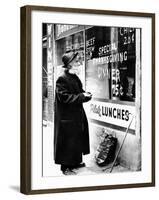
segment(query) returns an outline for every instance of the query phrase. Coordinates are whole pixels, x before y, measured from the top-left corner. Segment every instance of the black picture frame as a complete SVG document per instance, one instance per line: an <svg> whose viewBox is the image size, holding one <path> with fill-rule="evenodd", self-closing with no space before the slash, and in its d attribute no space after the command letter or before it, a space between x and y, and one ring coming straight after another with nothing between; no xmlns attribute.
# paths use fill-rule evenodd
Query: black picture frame
<svg viewBox="0 0 159 200"><path fill-rule="evenodd" d="M155 186L155 14L153 13L126 12L121 11L101 10L84 9L72 8L50 7L44 6L31 6L27 6L21 7L21 36L20 40L21 44L21 63L20 61L21 69L21 91L21 120L21 131L20 150L21 148L20 157L21 161L20 162L20 191L25 194L31 194L54 193L84 191L102 190L111 189L129 188L146 187L150 187ZM152 61L151 65L152 77L151 76L152 81L151 85L152 91L152 105L151 103L152 114L151 112L152 117L151 121L152 125L152 130L151 137L152 141L151 152L152 161L151 166L151 182L147 183L124 184L95 186L86 187L66 188L60 188L32 190L31 185L31 136L32 134L31 129L32 125L31 120L32 116L31 115L32 110L31 99L31 90L32 86L31 75L31 70L32 66L31 59L31 47L32 43L31 32L31 23L32 18L31 15L32 11L62 12L63 14L68 13L79 13L83 14L85 13L89 14L106 15L132 17L150 18L152 21L152 31L151 29L152 36L151 40L152 44L152 51L151 55Z"/></svg>

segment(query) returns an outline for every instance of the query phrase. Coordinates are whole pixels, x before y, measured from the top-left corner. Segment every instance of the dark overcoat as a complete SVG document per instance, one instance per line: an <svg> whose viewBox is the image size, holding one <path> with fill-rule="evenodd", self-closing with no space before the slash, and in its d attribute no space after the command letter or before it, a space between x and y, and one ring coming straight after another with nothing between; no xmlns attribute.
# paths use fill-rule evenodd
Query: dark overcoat
<svg viewBox="0 0 159 200"><path fill-rule="evenodd" d="M55 163L57 164L74 165L79 164L82 160L82 154L89 154L90 150L89 143L89 138L88 123L85 112L83 108L83 103L91 99L84 96L81 82L77 75L71 74L68 72L64 72L64 74L58 78L56 82L55 99L55 114L54 147L54 155Z"/></svg>

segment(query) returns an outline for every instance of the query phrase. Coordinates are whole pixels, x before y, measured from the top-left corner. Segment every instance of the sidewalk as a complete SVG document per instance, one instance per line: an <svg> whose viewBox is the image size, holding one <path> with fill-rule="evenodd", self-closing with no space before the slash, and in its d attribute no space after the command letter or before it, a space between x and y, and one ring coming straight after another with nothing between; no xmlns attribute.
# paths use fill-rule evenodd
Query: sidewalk
<svg viewBox="0 0 159 200"><path fill-rule="evenodd" d="M77 174L78 175L91 175L95 174L110 173L111 167L112 167L112 163L109 164L109 165L102 167L98 166L95 162L95 161L90 159L87 161L83 161L86 163L86 167L81 168L74 170ZM113 167L113 169L111 173L115 173L130 172L130 170L124 167L119 164L117 164L117 165Z"/></svg>
<svg viewBox="0 0 159 200"><path fill-rule="evenodd" d="M53 155L53 129L54 131L52 124L48 124L47 122L43 121L43 175L46 176L66 176L64 175L63 175L60 169L60 165L56 165L54 164ZM91 150L91 154L83 156L83 161L86 165L86 167L75 169L74 170L77 174L78 175L88 175L109 173L112 166L112 162L108 165L103 167L100 167L96 164L94 156L94 152L95 151ZM130 170L118 164L119 165L114 166L113 170L111 173L115 173L130 172Z"/></svg>
<svg viewBox="0 0 159 200"><path fill-rule="evenodd" d="M106 173L110 173L111 166L110 165L105 167L98 167L97 165L95 166L96 165L88 167L86 165L86 167L74 170L77 174L78 175L88 175L99 174ZM112 173L127 172L131 171L129 170L128 169L123 167L119 165L118 165L114 167Z"/></svg>

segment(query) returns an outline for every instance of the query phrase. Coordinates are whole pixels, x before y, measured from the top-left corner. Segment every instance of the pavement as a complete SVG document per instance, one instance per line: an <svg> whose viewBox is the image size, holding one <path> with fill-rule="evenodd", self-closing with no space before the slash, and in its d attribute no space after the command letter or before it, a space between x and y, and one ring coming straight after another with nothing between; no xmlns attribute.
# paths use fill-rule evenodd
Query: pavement
<svg viewBox="0 0 159 200"><path fill-rule="evenodd" d="M74 169L74 170L77 174L78 175L86 175L101 174L110 173L111 167L112 169L112 172L111 173L115 173L130 172L130 170L122 166L118 163L112 168L112 165L114 163L111 163L105 166L101 167L96 164L94 160L88 160L88 161L84 163L86 163L86 167L83 167L78 169Z"/></svg>
<svg viewBox="0 0 159 200"><path fill-rule="evenodd" d="M49 125L43 121L43 164L43 175L46 176L64 176L60 169L60 165L58 165L54 164L53 158L53 154L52 150L53 150L52 146L53 136L53 129L52 125ZM76 173L76 175L86 175L101 174L110 173L111 168L113 163L111 163L103 167L101 167L96 164L94 154L93 148L90 154L83 156L83 161L86 165L86 167L79 168L74 170ZM128 169L125 167L123 167L117 160L117 164L113 167L113 169L111 173L117 173L130 172L130 169Z"/></svg>

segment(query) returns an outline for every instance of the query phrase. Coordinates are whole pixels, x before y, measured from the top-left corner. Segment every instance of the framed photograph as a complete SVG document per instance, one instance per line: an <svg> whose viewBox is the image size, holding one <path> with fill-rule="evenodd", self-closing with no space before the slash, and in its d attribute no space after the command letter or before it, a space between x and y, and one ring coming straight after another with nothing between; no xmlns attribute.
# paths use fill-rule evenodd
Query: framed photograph
<svg viewBox="0 0 159 200"><path fill-rule="evenodd" d="M21 193L29 194L68 192L138 187L146 187L155 186L155 13L146 13L65 8L37 6L23 6L21 10Z"/></svg>

